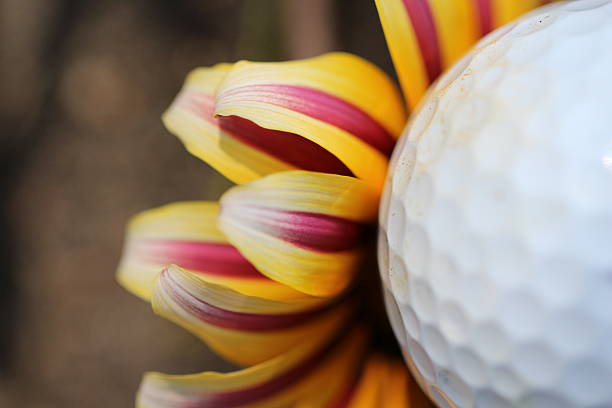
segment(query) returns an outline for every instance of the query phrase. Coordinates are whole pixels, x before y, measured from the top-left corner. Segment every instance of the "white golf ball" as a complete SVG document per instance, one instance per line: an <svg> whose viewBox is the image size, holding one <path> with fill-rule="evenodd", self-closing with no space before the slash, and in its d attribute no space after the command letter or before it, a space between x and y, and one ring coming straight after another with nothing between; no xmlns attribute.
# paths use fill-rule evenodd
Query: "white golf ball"
<svg viewBox="0 0 612 408"><path fill-rule="evenodd" d="M381 210L379 246L379 258L389 314L406 359L421 386L440 407L538 407L612 407L612 0L580 0L544 7L491 34L436 83L413 117L394 154Z"/></svg>

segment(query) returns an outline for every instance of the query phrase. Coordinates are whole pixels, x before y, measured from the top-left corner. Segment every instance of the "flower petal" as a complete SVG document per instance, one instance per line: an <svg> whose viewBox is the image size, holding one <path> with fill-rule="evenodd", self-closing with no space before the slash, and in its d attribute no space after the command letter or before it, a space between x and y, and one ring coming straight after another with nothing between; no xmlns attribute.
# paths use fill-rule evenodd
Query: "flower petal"
<svg viewBox="0 0 612 408"><path fill-rule="evenodd" d="M381 188L389 154L405 123L405 114L399 94L393 84L383 72L364 60L348 54L334 53L315 58L281 63L252 63L243 61L233 65L222 64L209 68L199 68L189 75L183 88L163 118L166 127L183 141L189 151L209 164L233 181L243 183L283 170L299 169L344 175L355 175Z"/></svg>
<svg viewBox="0 0 612 408"><path fill-rule="evenodd" d="M385 402L382 406L393 408L397 407L424 408L435 408L435 406L416 382L403 362L399 360L389 360L390 369L387 381L383 386Z"/></svg>
<svg viewBox="0 0 612 408"><path fill-rule="evenodd" d="M338 342L324 343L306 340L299 346L275 358L249 368L227 374L208 372L192 375L176 376L153 373L146 374L140 388L137 405L141 408L214 408L261 407L269 408L290 406L317 393L331 393L324 387L329 387L333 390L356 369L359 362L358 356L364 352L366 336L364 330L355 330ZM328 401L324 400L315 405L310 403L309 408L325 407Z"/></svg>
<svg viewBox="0 0 612 408"><path fill-rule="evenodd" d="M377 196L365 182L351 177L301 171L293 171L274 174L246 185L232 188L221 199L222 210L219 220L219 226L233 244L266 276L304 293L315 296L332 296L341 292L351 283L360 254L360 246L364 224L375 219L377 208Z"/></svg>
<svg viewBox="0 0 612 408"><path fill-rule="evenodd" d="M441 72L462 56L477 39L494 29L516 18L522 14L549 1L543 0L376 0L378 10L392 58L409 107L413 110L429 86Z"/></svg>
<svg viewBox="0 0 612 408"><path fill-rule="evenodd" d="M427 68L421 54L415 29L412 24L406 8L402 0L375 0L387 42L404 94L407 105L412 111L430 84L427 75Z"/></svg>
<svg viewBox="0 0 612 408"><path fill-rule="evenodd" d="M414 381L403 364L399 361L373 353L368 359L359 378L348 388L348 392L343 393L329 408L369 408L374 407L397 408L434 408L433 404Z"/></svg>
<svg viewBox="0 0 612 408"><path fill-rule="evenodd" d="M516 0L512 1L506 0L487 0L491 2L491 10L493 23L494 27L499 27L536 8L551 2L551 0ZM552 0L556 2L561 0Z"/></svg>
<svg viewBox="0 0 612 408"><path fill-rule="evenodd" d="M256 364L274 357L293 347L305 338L315 341L322 341L335 335L339 328L344 327L351 314L352 301L348 301L338 304L330 304L319 299L311 299L311 303L291 301L276 301L254 296L248 296L219 285L207 283L194 274L171 265L162 272L157 282L152 300L152 304L156 313L180 325L198 336L222 356L240 365Z"/></svg>
<svg viewBox="0 0 612 408"><path fill-rule="evenodd" d="M441 68L444 69L449 67L462 56L466 53L469 48L477 41L480 36L480 31L478 27L478 13L474 6L479 0L458 0L450 2L443 0L429 0L434 27L439 41L439 50L441 57Z"/></svg>
<svg viewBox="0 0 612 408"><path fill-rule="evenodd" d="M193 71L187 78L183 88L171 106L164 114L162 118L165 125L169 131L177 136L185 145L188 151L197 157L205 161L218 171L236 183L243 183L274 172L296 168L294 166L248 144L242 142L232 134L236 129L223 130L219 120L214 116L215 104L214 97L217 88L231 67L229 64L220 64L210 68L200 68Z"/></svg>
<svg viewBox="0 0 612 408"><path fill-rule="evenodd" d="M302 294L286 286L266 278L228 242L217 226L219 207L217 203L209 202L181 202L143 212L132 219L129 225L123 256L118 269L118 281L133 293L146 300L150 299L152 287L160 271L168 264L175 264L194 272L205 278L207 282L221 284L245 294L256 294L272 299L287 299L311 301Z"/></svg>
<svg viewBox="0 0 612 408"><path fill-rule="evenodd" d="M361 375L361 377L349 396L345 401L344 407L357 408L366 408L378 406L382 406L382 397L381 386L383 382L387 377L386 372L387 367L382 357L376 355L369 358Z"/></svg>
<svg viewBox="0 0 612 408"><path fill-rule="evenodd" d="M298 135L320 146L337 158L356 176L380 189L385 174L388 156L405 123L405 115L399 95L393 84L383 72L361 58L343 53L331 53L319 57L303 60L278 63L255 63L242 61L234 65L221 84L217 92L215 113L227 118L239 118L250 121L266 129ZM277 158L293 152L303 155L290 138L284 143L280 137L274 147ZM305 170L322 171L313 167Z"/></svg>

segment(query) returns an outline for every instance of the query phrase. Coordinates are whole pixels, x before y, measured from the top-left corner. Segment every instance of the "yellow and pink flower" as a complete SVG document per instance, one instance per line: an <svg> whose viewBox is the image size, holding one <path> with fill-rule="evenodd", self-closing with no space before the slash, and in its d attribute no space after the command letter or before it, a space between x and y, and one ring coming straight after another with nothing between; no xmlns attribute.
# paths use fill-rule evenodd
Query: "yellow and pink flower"
<svg viewBox="0 0 612 408"><path fill-rule="evenodd" d="M375 224L390 155L408 119L400 93L385 73L361 58L343 53L333 53L310 59L277 63L239 62L194 70L163 118L166 127L183 142L187 150L236 183L218 202L181 202L140 213L130 223L117 278L124 287L151 304L155 312L184 327L229 361L246 368L230 373L205 372L191 375L145 374L136 403L142 408L249 407L430 407L430 402L413 382L403 362L375 348L376 334L364 313L372 306L364 299L364 292L379 290L365 284L364 275L376 275L376 270L364 270L367 242ZM409 109L413 109L436 77L465 52L480 36L545 1L535 0L375 0Z"/></svg>

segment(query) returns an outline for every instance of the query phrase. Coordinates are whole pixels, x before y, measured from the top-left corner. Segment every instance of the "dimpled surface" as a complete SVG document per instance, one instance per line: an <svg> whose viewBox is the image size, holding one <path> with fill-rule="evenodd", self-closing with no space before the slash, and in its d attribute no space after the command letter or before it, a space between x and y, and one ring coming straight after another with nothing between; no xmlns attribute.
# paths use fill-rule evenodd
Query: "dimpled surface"
<svg viewBox="0 0 612 408"><path fill-rule="evenodd" d="M410 123L394 154L380 215L379 259L389 315L407 362L422 387L440 407L535 407L539 408L612 407L612 0L582 0L544 7L491 34L435 84Z"/></svg>

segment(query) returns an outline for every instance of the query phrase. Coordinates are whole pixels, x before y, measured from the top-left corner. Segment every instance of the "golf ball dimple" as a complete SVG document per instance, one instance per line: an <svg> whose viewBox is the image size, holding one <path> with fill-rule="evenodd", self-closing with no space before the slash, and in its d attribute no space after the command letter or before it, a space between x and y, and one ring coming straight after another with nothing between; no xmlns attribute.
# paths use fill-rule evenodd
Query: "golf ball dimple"
<svg viewBox="0 0 612 408"><path fill-rule="evenodd" d="M612 149L612 0L579 0L546 6L490 34L438 81L413 116L393 155L380 213L379 259L389 316L409 366L422 388L441 407L470 408L518 407L547 408L581 408L612 407Z"/></svg>

